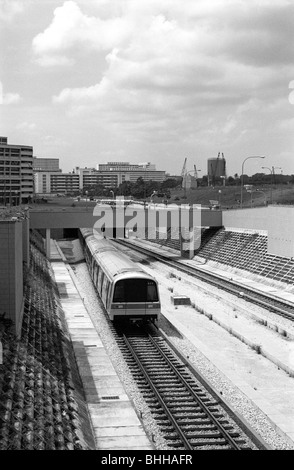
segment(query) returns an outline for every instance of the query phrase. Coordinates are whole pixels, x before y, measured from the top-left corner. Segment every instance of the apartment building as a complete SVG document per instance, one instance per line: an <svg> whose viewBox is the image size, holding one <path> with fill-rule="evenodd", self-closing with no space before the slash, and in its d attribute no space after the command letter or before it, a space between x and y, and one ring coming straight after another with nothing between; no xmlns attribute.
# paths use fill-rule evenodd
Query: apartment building
<svg viewBox="0 0 294 470"><path fill-rule="evenodd" d="M33 159L33 147L31 146L8 144L8 137L0 137L0 203L5 204L13 204L28 203L33 196L34 192Z"/></svg>

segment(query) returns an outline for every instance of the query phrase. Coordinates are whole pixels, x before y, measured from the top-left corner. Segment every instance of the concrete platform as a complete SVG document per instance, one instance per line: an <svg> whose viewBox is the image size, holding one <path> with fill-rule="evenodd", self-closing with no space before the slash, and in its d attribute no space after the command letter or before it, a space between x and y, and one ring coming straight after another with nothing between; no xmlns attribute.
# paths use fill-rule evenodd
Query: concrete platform
<svg viewBox="0 0 294 470"><path fill-rule="evenodd" d="M67 325L72 342L79 371L83 384L96 443L96 448L100 450L155 450L146 434L142 424L116 372L86 309L67 268L64 257L55 242L51 240L51 264L60 294L61 303L65 316Z"/></svg>

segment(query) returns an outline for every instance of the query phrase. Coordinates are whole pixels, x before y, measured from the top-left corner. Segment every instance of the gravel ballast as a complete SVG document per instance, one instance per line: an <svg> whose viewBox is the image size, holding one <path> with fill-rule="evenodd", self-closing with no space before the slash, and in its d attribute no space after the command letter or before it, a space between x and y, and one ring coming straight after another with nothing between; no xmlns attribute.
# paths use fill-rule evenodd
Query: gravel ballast
<svg viewBox="0 0 294 470"><path fill-rule="evenodd" d="M160 320L158 325L172 340L182 353L210 382L234 408L237 412L245 418L252 427L273 449L282 450L290 450L294 447L282 436L278 432L264 413L210 361L201 350L188 340L175 333L174 329L163 316ZM82 263L73 266L80 292L90 316L98 332L119 376L125 385L126 391L132 400L149 436L153 439L157 449L168 449L161 434L128 369L116 343L90 278L86 264ZM252 372L254 363L258 361L262 370L268 367L268 361L260 355L257 355L246 346L214 322L191 307L181 307L177 308L173 307L173 313L177 318L181 317L181 322L185 318L186 328L193 328L202 332L202 338L209 337L212 344L218 340L224 335L230 357L226 360L232 360L232 350L236 367L238 367L239 355L238 348L247 348L248 355L252 355ZM194 303L193 295L196 291L195 287L187 283L182 273L176 273L172 276L157 263L150 265L144 265L145 270L152 273L159 281L163 310L168 309L171 313L171 288L174 292L178 289L182 295L189 294ZM225 314L239 315L232 295L222 293L222 297L228 297L220 300L216 292L208 292L207 287L203 282L197 291L197 306L203 308L216 310L221 304ZM285 379L286 374L272 364L271 374L278 373ZM240 310L245 309L245 301L238 299ZM74 250L80 250L76 243ZM269 313L274 321L276 317ZM181 308L186 313L183 317ZM264 309L258 309L259 313ZM233 342L230 347L229 341ZM247 375L251 373L248 369ZM253 306L253 311L257 310Z"/></svg>

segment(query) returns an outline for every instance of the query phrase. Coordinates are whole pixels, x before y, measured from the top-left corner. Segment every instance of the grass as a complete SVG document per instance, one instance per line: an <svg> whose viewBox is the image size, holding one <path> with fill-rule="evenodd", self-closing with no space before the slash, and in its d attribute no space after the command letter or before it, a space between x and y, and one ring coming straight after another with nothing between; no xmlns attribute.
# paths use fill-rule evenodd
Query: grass
<svg viewBox="0 0 294 470"><path fill-rule="evenodd" d="M235 209L240 207L240 202L241 193L240 186L217 186L215 187L200 187L196 189L190 189L186 191L186 197L183 189L177 189L171 190L171 197L168 202L169 204L173 203L180 204L200 204L208 207L212 199L220 202L222 209ZM88 207L93 210L96 204L96 201L87 201L83 200L77 201L72 198L62 197L53 197L48 198L48 202L43 204L29 203L31 209L67 208L71 210ZM274 204L283 204L294 205L294 185L274 185L272 193L272 199ZM255 190L252 194L252 207L261 207L265 205L265 197L268 203L271 203L271 189L269 185L254 187L254 189L259 189L259 192ZM251 208L251 193L248 193L244 187L243 194L243 207ZM156 203L161 203L162 199L155 196L152 201Z"/></svg>
<svg viewBox="0 0 294 470"><path fill-rule="evenodd" d="M241 191L240 186L231 186L223 187L220 186L216 187L200 187L196 189L190 189L186 191L186 199L185 196L184 190L175 190L171 191L171 197L168 203L173 203L182 204L186 203L193 204L199 204L209 206L211 200L219 201L223 209L228 209L239 208L240 206ZM244 188L243 193L243 207L260 207L265 205L265 197L268 204L271 203L271 190L270 186L258 186L259 192L255 190L252 194L247 192ZM272 194L272 198L273 204L294 204L294 186L290 185L277 185L273 187ZM155 198L153 202L157 202Z"/></svg>

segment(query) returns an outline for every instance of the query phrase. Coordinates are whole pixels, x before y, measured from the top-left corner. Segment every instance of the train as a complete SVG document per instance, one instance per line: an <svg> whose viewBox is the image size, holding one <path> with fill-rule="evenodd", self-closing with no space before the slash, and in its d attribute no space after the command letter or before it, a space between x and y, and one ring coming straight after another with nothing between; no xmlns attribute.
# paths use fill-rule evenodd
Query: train
<svg viewBox="0 0 294 470"><path fill-rule="evenodd" d="M121 252L106 239L97 233L93 234L93 229L82 228L80 231L80 239L83 249L85 258L92 281L101 299L108 316L112 322L124 320L128 321L157 322L161 309L161 307L158 284L156 280Z"/></svg>

